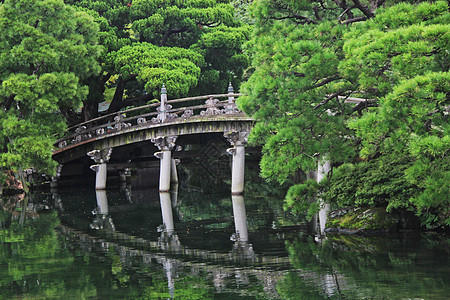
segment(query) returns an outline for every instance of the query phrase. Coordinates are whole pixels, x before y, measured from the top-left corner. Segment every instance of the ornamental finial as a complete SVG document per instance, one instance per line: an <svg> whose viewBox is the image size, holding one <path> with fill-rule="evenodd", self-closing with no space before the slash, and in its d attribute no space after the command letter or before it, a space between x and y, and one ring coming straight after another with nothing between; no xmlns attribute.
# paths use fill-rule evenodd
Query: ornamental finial
<svg viewBox="0 0 450 300"><path fill-rule="evenodd" d="M232 82L229 82L228 91L228 93L233 93L234 91L233 87L231 83Z"/></svg>

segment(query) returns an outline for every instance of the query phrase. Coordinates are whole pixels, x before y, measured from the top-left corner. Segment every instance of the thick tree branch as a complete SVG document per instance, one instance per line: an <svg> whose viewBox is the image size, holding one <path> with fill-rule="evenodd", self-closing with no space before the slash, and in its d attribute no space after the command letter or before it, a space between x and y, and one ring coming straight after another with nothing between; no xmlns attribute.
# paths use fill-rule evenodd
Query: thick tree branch
<svg viewBox="0 0 450 300"><path fill-rule="evenodd" d="M138 96L134 98L124 100L123 103L122 107L141 104L145 103L154 98L152 94L147 94L139 96Z"/></svg>
<svg viewBox="0 0 450 300"><path fill-rule="evenodd" d="M306 17L297 15L288 15L290 16L278 17L270 17L270 19L277 20L291 19L296 20L300 20L303 21L299 23L316 24L317 24L317 22Z"/></svg>
<svg viewBox="0 0 450 300"><path fill-rule="evenodd" d="M344 14L346 14L351 13L351 11L354 7L355 9L355 6L351 6L346 8L345 8L343 12L339 15L338 19L339 23L342 23L342 18ZM353 18L353 14L350 15L352 16L349 16L349 18Z"/></svg>
<svg viewBox="0 0 450 300"><path fill-rule="evenodd" d="M321 21L322 19L319 13L319 9L317 5L314 5L313 9L314 13L315 16L317 20Z"/></svg>
<svg viewBox="0 0 450 300"><path fill-rule="evenodd" d="M307 75L305 73L295 72L293 72L294 76L299 77L304 77Z"/></svg>
<svg viewBox="0 0 450 300"><path fill-rule="evenodd" d="M367 99L366 101L362 101L357 104L357 105L353 107L352 112L358 111L359 114L362 114L361 111L366 108L370 107L374 107L377 101L374 99Z"/></svg>
<svg viewBox="0 0 450 300"><path fill-rule="evenodd" d="M341 77L337 75L333 76L329 78L324 79L320 82L316 84L315 84L309 88L307 89L312 89L320 87L326 85L326 84L331 82L337 80L341 79Z"/></svg>
<svg viewBox="0 0 450 300"><path fill-rule="evenodd" d="M353 1L355 7L359 9L367 18L372 18L375 16L374 11L373 11L368 7L360 2L360 0L352 0L352 3ZM378 8L377 6L375 9Z"/></svg>
<svg viewBox="0 0 450 300"><path fill-rule="evenodd" d="M342 22L339 23L346 25L344 24L349 24L358 22L367 20L368 18L365 16L361 16L351 19L346 20Z"/></svg>
<svg viewBox="0 0 450 300"><path fill-rule="evenodd" d="M120 77L117 84L116 90L114 94L113 99L106 113L110 113L115 112L119 110L123 107L123 96L125 89L126 83L128 82L136 79L137 75L133 75L128 78L129 79L124 79Z"/></svg>
<svg viewBox="0 0 450 300"><path fill-rule="evenodd" d="M14 101L15 95L10 95L10 96L6 98L6 100L4 104L4 110L7 111L11 108L11 106Z"/></svg>
<svg viewBox="0 0 450 300"><path fill-rule="evenodd" d="M341 90L335 93L334 93L323 100L313 108L316 109L317 109L322 106L326 104L331 100L336 97L336 98L348 90L346 89L342 90Z"/></svg>
<svg viewBox="0 0 450 300"><path fill-rule="evenodd" d="M163 37L159 46L162 47L167 43L168 38L172 35L177 33L181 33L187 31L187 28L185 27L181 27L183 28L177 28L166 31L166 32Z"/></svg>

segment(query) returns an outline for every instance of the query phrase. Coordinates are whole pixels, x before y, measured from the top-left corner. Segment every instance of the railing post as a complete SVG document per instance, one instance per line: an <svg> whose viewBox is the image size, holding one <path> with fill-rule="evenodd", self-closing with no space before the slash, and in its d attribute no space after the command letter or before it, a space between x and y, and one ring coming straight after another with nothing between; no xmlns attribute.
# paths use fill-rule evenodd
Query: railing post
<svg viewBox="0 0 450 300"><path fill-rule="evenodd" d="M166 119L166 111L167 95L167 91L165 86L164 83L161 89L161 98L160 113L160 117L161 123L164 123Z"/></svg>
<svg viewBox="0 0 450 300"><path fill-rule="evenodd" d="M228 101L226 106L225 104L225 113L228 114L234 114L239 112L236 106L234 95L234 90L232 85L230 81L228 88Z"/></svg>
<svg viewBox="0 0 450 300"><path fill-rule="evenodd" d="M234 103L234 96L231 96L234 94L234 90L232 85L230 81L229 83L228 90L229 97L228 95L228 103L229 105L233 105Z"/></svg>

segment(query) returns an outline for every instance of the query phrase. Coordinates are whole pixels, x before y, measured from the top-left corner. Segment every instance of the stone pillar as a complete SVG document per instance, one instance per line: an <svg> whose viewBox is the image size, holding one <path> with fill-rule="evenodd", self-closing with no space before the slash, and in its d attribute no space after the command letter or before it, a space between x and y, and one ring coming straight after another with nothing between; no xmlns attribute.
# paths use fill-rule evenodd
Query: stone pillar
<svg viewBox="0 0 450 300"><path fill-rule="evenodd" d="M171 174L172 164L171 151L174 147L177 136L171 136L169 137L161 137L153 138L152 141L158 148L160 151L155 153L155 156L160 159L160 171L159 192L169 192L170 188Z"/></svg>
<svg viewBox="0 0 450 300"><path fill-rule="evenodd" d="M248 232L246 215L246 211L245 207L244 198L242 195L233 195L232 197L233 213L237 241L246 242L248 241Z"/></svg>
<svg viewBox="0 0 450 300"><path fill-rule="evenodd" d="M178 159L172 159L171 164L171 184L178 184L179 181L178 180L177 166L180 162L180 160Z"/></svg>
<svg viewBox="0 0 450 300"><path fill-rule="evenodd" d="M58 180L60 179L62 171L63 165L61 164L62 165L58 165L56 169L56 173L55 176L52 177L50 184L50 188L57 188L58 186Z"/></svg>
<svg viewBox="0 0 450 300"><path fill-rule="evenodd" d="M320 204L319 219L320 229L320 233L323 234L324 232L325 227L328 215L331 209L330 204L324 203L322 199L319 199ZM317 180L318 184L322 179L326 177L328 173L331 169L331 164L329 160L324 160L326 161L319 161L318 163Z"/></svg>
<svg viewBox="0 0 450 300"><path fill-rule="evenodd" d="M125 169L119 171L119 175L120 181L121 184L125 184L126 186L127 180L131 174L130 170L129 168L125 168Z"/></svg>
<svg viewBox="0 0 450 300"><path fill-rule="evenodd" d="M99 150L92 150L86 154L92 159L93 159L96 164L91 166L91 169L96 172L96 181L95 186L96 190L101 190L106 189L107 175L107 162L109 161L112 151L112 147L107 149Z"/></svg>
<svg viewBox="0 0 450 300"><path fill-rule="evenodd" d="M178 197L178 183L171 183L171 187L170 191L171 197L172 208L176 208L177 207Z"/></svg>
<svg viewBox="0 0 450 300"><path fill-rule="evenodd" d="M232 184L231 189L232 195L242 195L244 191L244 185L245 163L245 144L247 143L249 132L225 132L224 135L234 147L227 149L227 153L231 154L233 156L232 165Z"/></svg>

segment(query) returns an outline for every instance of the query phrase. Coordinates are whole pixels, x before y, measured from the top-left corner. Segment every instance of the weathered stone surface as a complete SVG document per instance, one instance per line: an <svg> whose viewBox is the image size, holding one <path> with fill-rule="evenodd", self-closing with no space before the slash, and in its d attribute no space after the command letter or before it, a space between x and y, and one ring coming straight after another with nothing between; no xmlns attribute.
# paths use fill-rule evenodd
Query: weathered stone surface
<svg viewBox="0 0 450 300"><path fill-rule="evenodd" d="M385 208L344 208L330 212L326 225L325 232L329 233L352 234L360 234L365 235L382 234L397 231L399 227L399 223L400 219L398 215L394 213L391 214L386 212Z"/></svg>
<svg viewBox="0 0 450 300"><path fill-rule="evenodd" d="M86 153L95 149L100 150L117 147L144 141L149 141L160 136L175 136L221 132L249 132L253 126L254 120L244 115L236 116L231 116L219 115L199 118L179 119L170 123L158 124L146 123L124 128L122 130L109 133L86 140L80 143L68 146L66 148L55 150L52 157L61 164L77 159L86 155Z"/></svg>

